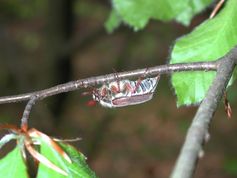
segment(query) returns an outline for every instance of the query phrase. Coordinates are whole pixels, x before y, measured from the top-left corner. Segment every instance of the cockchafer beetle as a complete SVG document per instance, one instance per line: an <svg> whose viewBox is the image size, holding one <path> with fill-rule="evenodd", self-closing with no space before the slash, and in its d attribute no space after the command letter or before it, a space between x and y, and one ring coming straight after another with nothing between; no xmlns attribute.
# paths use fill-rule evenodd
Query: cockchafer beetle
<svg viewBox="0 0 237 178"><path fill-rule="evenodd" d="M109 108L124 107L122 106L134 105L146 102L152 99L155 90L159 81L160 77L160 74L156 77L143 79L139 79L135 81L127 80L120 80L116 81L106 84L103 85L99 88L94 90L92 94L93 100L98 102L103 106Z"/></svg>

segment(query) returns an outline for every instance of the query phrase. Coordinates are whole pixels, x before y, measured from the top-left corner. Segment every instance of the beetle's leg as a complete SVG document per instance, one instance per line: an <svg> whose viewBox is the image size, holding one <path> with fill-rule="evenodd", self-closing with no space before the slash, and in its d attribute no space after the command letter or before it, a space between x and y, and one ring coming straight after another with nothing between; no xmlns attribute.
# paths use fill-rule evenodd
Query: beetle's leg
<svg viewBox="0 0 237 178"><path fill-rule="evenodd" d="M114 85L113 86L112 84L110 89L112 93L116 94L121 92L120 85L118 85L118 87ZM119 81L118 83L120 83Z"/></svg>
<svg viewBox="0 0 237 178"><path fill-rule="evenodd" d="M95 106L97 101L101 100L100 99L98 96L98 91L96 89L92 89L94 90L90 92L92 95L92 99L87 102L86 105L92 107L90 106Z"/></svg>
<svg viewBox="0 0 237 178"><path fill-rule="evenodd" d="M132 93L135 93L140 85L142 81L143 81L147 74L148 68L146 68L145 72L143 73L145 74L143 74L139 77L133 90Z"/></svg>
<svg viewBox="0 0 237 178"><path fill-rule="evenodd" d="M94 98L90 100L85 104L88 106L95 106L96 104L96 100ZM85 91L87 92L83 92L81 95L85 96L86 95L94 95L94 91Z"/></svg>
<svg viewBox="0 0 237 178"><path fill-rule="evenodd" d="M101 96L100 92L99 94L99 89L94 88L96 87L91 86L87 86L85 87L90 88L90 91L86 91L80 94L83 96L89 95L93 95L92 96L93 99L89 100L86 104L88 106L95 106L97 101L100 101L103 96Z"/></svg>
<svg viewBox="0 0 237 178"><path fill-rule="evenodd" d="M93 91L84 91L86 92L82 92L81 95L84 96L93 94Z"/></svg>
<svg viewBox="0 0 237 178"><path fill-rule="evenodd" d="M81 94L82 96L91 95L95 93L95 90L97 90L95 87L91 86L87 86L88 89L89 87L89 91L82 92Z"/></svg>
<svg viewBox="0 0 237 178"><path fill-rule="evenodd" d="M134 89L133 88L130 84L130 82L129 84L128 82L124 84L125 91L128 93L130 92L133 93Z"/></svg>
<svg viewBox="0 0 237 178"><path fill-rule="evenodd" d="M144 78L140 77L139 78L136 83L135 87L133 88L132 93L135 93L140 85L143 79Z"/></svg>
<svg viewBox="0 0 237 178"><path fill-rule="evenodd" d="M160 79L160 74L158 74L156 78L156 83L153 87L151 91L150 90L149 94L153 93L153 91L157 86Z"/></svg>
<svg viewBox="0 0 237 178"><path fill-rule="evenodd" d="M99 97L99 98L103 98L108 94L108 90L107 87L104 87L102 88L100 93L98 93Z"/></svg>
<svg viewBox="0 0 237 178"><path fill-rule="evenodd" d="M114 71L117 84L118 87L116 89L118 94L119 93L121 92L120 83L120 79L118 75L116 70L113 68L113 72Z"/></svg>

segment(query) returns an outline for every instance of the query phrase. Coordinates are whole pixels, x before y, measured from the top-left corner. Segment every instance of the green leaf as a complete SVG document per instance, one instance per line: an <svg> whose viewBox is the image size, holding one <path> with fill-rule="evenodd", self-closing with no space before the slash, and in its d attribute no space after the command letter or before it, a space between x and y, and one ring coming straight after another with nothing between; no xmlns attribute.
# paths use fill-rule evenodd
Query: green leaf
<svg viewBox="0 0 237 178"><path fill-rule="evenodd" d="M110 14L108 19L107 19L105 23L105 27L108 33L112 33L120 24L121 23L121 19L115 10L112 10Z"/></svg>
<svg viewBox="0 0 237 178"><path fill-rule="evenodd" d="M21 153L19 146L16 146L14 149L3 158L0 161L0 177L11 178L26 178L28 177L27 168L23 159Z"/></svg>
<svg viewBox="0 0 237 178"><path fill-rule="evenodd" d="M208 6L213 0L189 0L187 7L176 17L176 21L177 21L183 24L184 25L188 26L190 23L190 22L194 15L198 14L200 12Z"/></svg>
<svg viewBox="0 0 237 178"><path fill-rule="evenodd" d="M126 23L134 28L134 30L138 30L144 28L150 19L154 19L158 20L167 21L177 18L178 21L184 24L189 24L192 17L203 9L208 5L209 5L212 0L113 0L113 7L116 11L120 18Z"/></svg>
<svg viewBox="0 0 237 178"><path fill-rule="evenodd" d="M86 163L84 155L78 151L73 147L67 144L60 144L64 151L68 154L72 161L72 163L71 164L60 155L59 155L57 151L55 150L45 142L42 140L40 140L41 144L41 154L43 155L53 163L60 168L67 172L68 174L67 178L96 178L96 176L94 172L90 169ZM38 173L37 178L53 178L51 177L58 178L65 178L67 177L49 168L42 164L40 164L38 169Z"/></svg>
<svg viewBox="0 0 237 178"><path fill-rule="evenodd" d="M170 63L183 63L203 61L212 61L217 59L223 56L234 47L237 43L237 13L236 9L237 5L237 0L228 0L225 7L222 10L214 19L209 19L196 28L188 35L183 37L176 41L172 51ZM183 72L181 73L176 73L172 75L172 84L175 90L178 99L177 104L178 106L182 105L186 105L195 104L199 102L204 98L205 94L209 87L215 75L215 72Z"/></svg>

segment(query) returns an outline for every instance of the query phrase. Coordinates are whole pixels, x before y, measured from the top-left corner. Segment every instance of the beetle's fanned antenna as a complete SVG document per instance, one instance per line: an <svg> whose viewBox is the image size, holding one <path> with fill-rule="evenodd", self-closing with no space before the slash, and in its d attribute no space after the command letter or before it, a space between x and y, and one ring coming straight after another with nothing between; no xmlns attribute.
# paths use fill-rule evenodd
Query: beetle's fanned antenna
<svg viewBox="0 0 237 178"><path fill-rule="evenodd" d="M28 102L25 108L21 121L21 128L23 131L27 131L28 127L28 123L29 115L31 111L32 107L35 103L37 99L37 96L34 95Z"/></svg>
<svg viewBox="0 0 237 178"><path fill-rule="evenodd" d="M212 19L216 14L221 7L225 1L226 0L220 0L217 5L216 5L209 18Z"/></svg>
<svg viewBox="0 0 237 178"><path fill-rule="evenodd" d="M56 151L65 159L70 163L72 163L71 159L70 158L66 153L55 141L45 134L35 129L30 129L28 133L29 133L30 137L38 137L42 139L43 139L43 141L47 142L49 145L53 147L55 151Z"/></svg>
<svg viewBox="0 0 237 178"><path fill-rule="evenodd" d="M25 144L26 148L33 157L34 158L38 160L39 162L43 164L49 168L50 168L63 175L68 176L68 174L63 170L54 164L45 157L38 152L34 149L31 143L31 141L27 140L25 140Z"/></svg>

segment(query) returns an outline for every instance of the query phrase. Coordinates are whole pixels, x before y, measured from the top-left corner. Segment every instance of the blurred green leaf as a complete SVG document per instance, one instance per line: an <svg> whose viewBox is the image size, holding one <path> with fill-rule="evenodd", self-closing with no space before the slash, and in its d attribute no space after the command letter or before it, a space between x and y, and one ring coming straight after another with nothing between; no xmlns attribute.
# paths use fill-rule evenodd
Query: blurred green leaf
<svg viewBox="0 0 237 178"><path fill-rule="evenodd" d="M68 174L67 178L96 178L96 177L95 173L91 170L90 169L86 163L85 159L86 159L84 155L77 150L71 146L67 144L60 144L64 151L68 154L72 161L72 163L71 164L60 155L59 155L57 151L55 150L45 142L44 141L40 139L41 145L41 154L43 155L53 163L68 173ZM37 178L50 178L54 177L60 178L64 178L67 176L62 175L59 173L49 168L42 164L40 164L38 169L38 173Z"/></svg>
<svg viewBox="0 0 237 178"><path fill-rule="evenodd" d="M197 13L204 9L208 5L209 5L212 0L113 0L113 7L116 11L120 18L126 23L134 28L134 30L138 30L144 28L150 19L154 19L158 20L167 21L175 19L180 22L184 24L189 24L192 17Z"/></svg>
<svg viewBox="0 0 237 178"><path fill-rule="evenodd" d="M23 159L21 153L19 146L16 146L14 149L3 158L0 161L0 177L9 178L26 178L28 177L27 168Z"/></svg>
<svg viewBox="0 0 237 178"><path fill-rule="evenodd" d="M237 20L232 20L237 18L237 13L236 9L237 5L237 0L228 0L226 5L218 15L213 19L207 20L199 26L192 32L188 35L176 41L172 51L170 63L183 63L203 61L212 61L217 59L223 56L234 47L237 43ZM183 105L187 105L194 104L200 102L204 98L205 94L209 87L215 75L215 72L182 72L180 73L176 73L172 75L172 84L175 90L178 99L177 104L178 106Z"/></svg>
<svg viewBox="0 0 237 178"><path fill-rule="evenodd" d="M184 25L188 26L190 23L190 22L194 15L198 14L200 12L208 6L213 0L189 0L188 2L188 6L184 9L183 10L176 18L176 22L177 21L183 24Z"/></svg>
<svg viewBox="0 0 237 178"><path fill-rule="evenodd" d="M120 24L121 23L121 19L118 15L115 10L112 10L108 18L105 23L105 27L108 33L112 33Z"/></svg>

